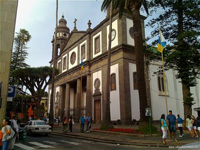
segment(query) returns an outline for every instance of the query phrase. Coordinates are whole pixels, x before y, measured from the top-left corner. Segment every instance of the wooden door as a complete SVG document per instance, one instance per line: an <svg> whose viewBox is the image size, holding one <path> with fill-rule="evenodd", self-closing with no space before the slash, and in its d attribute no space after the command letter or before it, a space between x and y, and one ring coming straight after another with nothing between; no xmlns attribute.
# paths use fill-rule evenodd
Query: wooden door
<svg viewBox="0 0 200 150"><path fill-rule="evenodd" d="M96 110L94 110L95 116L95 122L98 123L101 121L101 105L100 100L95 100L95 105L94 109Z"/></svg>

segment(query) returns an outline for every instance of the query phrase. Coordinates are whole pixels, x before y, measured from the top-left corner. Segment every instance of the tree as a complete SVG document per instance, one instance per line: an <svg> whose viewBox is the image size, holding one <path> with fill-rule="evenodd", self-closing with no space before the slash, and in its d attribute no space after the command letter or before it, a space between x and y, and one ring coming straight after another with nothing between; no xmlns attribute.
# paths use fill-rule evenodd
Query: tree
<svg viewBox="0 0 200 150"><path fill-rule="evenodd" d="M31 93L35 100L37 104L37 107L41 106L40 105L41 97L45 94L45 90L47 86L50 82L52 78L52 68L45 66L47 67L30 68L26 68L22 69L20 68L14 71L13 73L14 77L19 79L20 83L24 85ZM56 70L56 73L58 73L58 70Z"/></svg>
<svg viewBox="0 0 200 150"><path fill-rule="evenodd" d="M199 77L200 71L200 55L198 51L200 48L200 42L197 40L200 35L200 0L195 0L191 1L191 0L167 0L162 2L165 7L164 13L153 19L146 25L152 27L157 27L157 28L152 31L151 36L153 37L158 34L158 27L156 25L159 24L164 36L171 44L164 51L166 58L166 64L165 62L166 67L175 69L178 71L177 78L181 79L182 85L183 96L184 106L184 117L186 118L187 114L192 114L191 106L193 105L193 100L192 95L189 88L196 85L196 78ZM150 4L153 11L155 8L159 8L156 2ZM156 42L154 40L153 44ZM174 49L171 51L169 50Z"/></svg>
<svg viewBox="0 0 200 150"><path fill-rule="evenodd" d="M136 60L137 78L138 82L138 86L140 105L140 121L143 122L147 122L149 118L145 117L145 109L147 106L147 101L146 88L144 66L145 47L143 46L144 42L144 40L142 36L142 27L141 22L142 18L140 14L140 9L142 5L143 5L147 13L148 13L147 5L146 0L141 1L141 0L104 0L101 7L102 10L106 10L109 6L111 2L112 1L113 3L113 10L119 11L119 13L120 17L121 17L126 7L126 9L130 14L132 17L133 21L133 25L134 35L135 45L134 49L135 49Z"/></svg>
<svg viewBox="0 0 200 150"><path fill-rule="evenodd" d="M14 43L15 47L14 48L14 52L12 53L11 64L11 79L10 84L12 84L16 83L15 79L13 79L12 72L17 69L20 68L24 68L29 67L29 65L25 63L25 61L27 57L28 54L26 44L30 41L31 37L31 36L28 31L24 29L20 29L20 32L18 33L16 33L16 35L14 39Z"/></svg>

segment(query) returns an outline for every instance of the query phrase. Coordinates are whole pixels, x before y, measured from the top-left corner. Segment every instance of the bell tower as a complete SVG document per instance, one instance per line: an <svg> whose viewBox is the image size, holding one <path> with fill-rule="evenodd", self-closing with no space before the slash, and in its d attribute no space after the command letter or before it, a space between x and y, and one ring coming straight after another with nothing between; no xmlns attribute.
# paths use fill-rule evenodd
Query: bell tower
<svg viewBox="0 0 200 150"><path fill-rule="evenodd" d="M59 21L59 25L57 27L57 35L56 50L56 57L60 55L61 51L64 49L64 45L65 46L68 39L70 35L70 30L67 26L67 22L64 17L64 15L62 15L62 17ZM52 39L52 43L54 46L54 42L55 34L54 32L53 41Z"/></svg>

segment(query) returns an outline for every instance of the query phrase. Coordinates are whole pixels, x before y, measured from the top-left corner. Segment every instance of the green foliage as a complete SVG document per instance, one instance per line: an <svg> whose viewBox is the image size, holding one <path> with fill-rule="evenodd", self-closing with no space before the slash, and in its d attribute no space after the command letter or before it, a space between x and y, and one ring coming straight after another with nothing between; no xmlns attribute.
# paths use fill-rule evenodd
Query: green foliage
<svg viewBox="0 0 200 150"><path fill-rule="evenodd" d="M102 123L104 124L101 124L100 130L102 130L113 129L114 128L112 124L108 124Z"/></svg>
<svg viewBox="0 0 200 150"><path fill-rule="evenodd" d="M13 72L13 76L19 80L22 85L26 86L26 87L31 93L35 100L37 100L38 103L37 103L39 107L40 103L41 97L45 95L45 90L48 84L50 83L52 74L52 68L50 67L45 66L45 67L30 68L26 68L22 69L20 68L16 70ZM58 70L56 70L56 73L58 73Z"/></svg>
<svg viewBox="0 0 200 150"><path fill-rule="evenodd" d="M150 126L141 126L140 128L139 126L139 131L145 134L159 134L159 133L156 127L152 126L151 125L151 129L150 131Z"/></svg>
<svg viewBox="0 0 200 150"><path fill-rule="evenodd" d="M16 33L16 35L14 39L14 50L12 54L11 63L11 73L10 84L17 84L17 79L13 77L13 71L19 68L24 68L29 67L29 65L25 63L26 59L28 54L26 44L30 41L31 37L31 36L28 31L24 29L20 29L20 32L18 33Z"/></svg>
<svg viewBox="0 0 200 150"><path fill-rule="evenodd" d="M151 33L151 37L147 38L150 39L153 37L158 37L158 28L160 27L164 36L170 43L164 50L165 61L166 59L165 68L168 69L174 69L178 71L176 78L180 78L182 83L186 88L183 89L183 93L189 92L184 95L184 104L189 105L189 106L193 105L193 98L191 97L190 88L196 85L196 78L200 78L200 52L199 54L200 46L199 38L200 34L200 0L179 0L175 1L167 0L162 2L165 7L165 11L161 13L157 17L152 19L148 22L147 26L151 27L154 29ZM161 8L156 1L152 1L149 6L151 7L151 13L154 14L156 10L161 10ZM152 42L153 45L157 43L157 39Z"/></svg>

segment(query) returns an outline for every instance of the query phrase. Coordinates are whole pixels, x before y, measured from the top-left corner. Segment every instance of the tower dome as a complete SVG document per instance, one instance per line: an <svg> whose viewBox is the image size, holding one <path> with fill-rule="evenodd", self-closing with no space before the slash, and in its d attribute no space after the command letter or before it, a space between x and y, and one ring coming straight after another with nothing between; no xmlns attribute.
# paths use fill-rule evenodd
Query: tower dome
<svg viewBox="0 0 200 150"><path fill-rule="evenodd" d="M59 21L59 26L66 26L67 22L64 18L64 15L62 15L62 17Z"/></svg>

